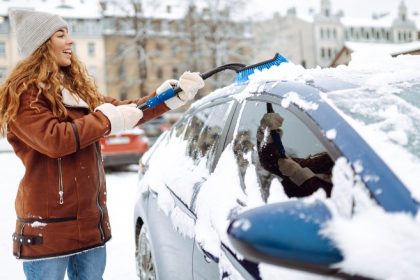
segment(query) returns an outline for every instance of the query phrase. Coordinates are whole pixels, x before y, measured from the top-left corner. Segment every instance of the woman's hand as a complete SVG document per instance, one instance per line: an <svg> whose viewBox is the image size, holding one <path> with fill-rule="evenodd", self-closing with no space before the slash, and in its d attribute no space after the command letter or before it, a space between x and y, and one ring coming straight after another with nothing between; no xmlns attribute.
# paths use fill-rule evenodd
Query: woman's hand
<svg viewBox="0 0 420 280"><path fill-rule="evenodd" d="M171 79L164 82L157 88L156 93L158 95L162 93L171 88L175 88L175 87L179 86L182 90L178 95L169 99L164 102L170 109L175 109L183 105L188 101L193 100L198 90L204 87L204 82L198 72L189 72L187 71L182 74L179 80Z"/></svg>
<svg viewBox="0 0 420 280"><path fill-rule="evenodd" d="M110 103L105 103L95 108L95 111L101 111L109 120L111 127L110 134L122 132L122 131L133 128L140 120L143 116L143 112L140 109L136 108L136 104L132 104L115 106Z"/></svg>

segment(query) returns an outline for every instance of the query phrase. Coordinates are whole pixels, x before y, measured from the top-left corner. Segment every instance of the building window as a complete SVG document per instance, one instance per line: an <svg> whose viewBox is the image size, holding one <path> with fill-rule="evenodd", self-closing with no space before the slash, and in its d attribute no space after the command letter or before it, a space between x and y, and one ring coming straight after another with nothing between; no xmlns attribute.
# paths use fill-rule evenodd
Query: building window
<svg viewBox="0 0 420 280"><path fill-rule="evenodd" d="M5 42L0 42L0 57L5 57L6 55L6 49Z"/></svg>
<svg viewBox="0 0 420 280"><path fill-rule="evenodd" d="M128 99L128 94L126 89L121 89L120 92L119 96L120 100L124 100Z"/></svg>
<svg viewBox="0 0 420 280"><path fill-rule="evenodd" d="M157 74L156 75L158 79L162 79L163 77L163 71L161 67L158 67L157 70Z"/></svg>
<svg viewBox="0 0 420 280"><path fill-rule="evenodd" d="M115 50L115 54L118 56L122 55L123 54L126 47L125 44L121 43L119 43L116 48Z"/></svg>
<svg viewBox="0 0 420 280"><path fill-rule="evenodd" d="M325 58L325 49L323 48L321 48L321 58Z"/></svg>
<svg viewBox="0 0 420 280"><path fill-rule="evenodd" d="M328 58L331 58L332 56L332 52L331 48L328 48L328 52L327 50L328 54Z"/></svg>
<svg viewBox="0 0 420 280"><path fill-rule="evenodd" d="M179 72L177 67L173 67L172 70L172 77L176 79L178 78Z"/></svg>
<svg viewBox="0 0 420 280"><path fill-rule="evenodd" d="M127 77L126 72L125 66L122 63L118 68L118 74L119 80L124 81L125 81Z"/></svg>
<svg viewBox="0 0 420 280"><path fill-rule="evenodd" d="M95 43L91 42L89 43L88 44L88 55L92 57L95 56L96 48Z"/></svg>
<svg viewBox="0 0 420 280"><path fill-rule="evenodd" d="M178 50L179 50L178 46L174 45L172 46L171 47L171 52L173 56L179 55L178 54Z"/></svg>
<svg viewBox="0 0 420 280"><path fill-rule="evenodd" d="M88 70L89 75L95 78L97 77L97 67L95 66L90 66L89 65Z"/></svg>
<svg viewBox="0 0 420 280"><path fill-rule="evenodd" d="M156 50L156 55L160 56L162 53L163 47L160 43L156 43L156 48L155 46Z"/></svg>
<svg viewBox="0 0 420 280"><path fill-rule="evenodd" d="M323 39L324 37L324 30L322 27L320 30L320 38Z"/></svg>
<svg viewBox="0 0 420 280"><path fill-rule="evenodd" d="M7 68L3 67L0 67L0 82L4 81L4 80L6 77L7 72Z"/></svg>

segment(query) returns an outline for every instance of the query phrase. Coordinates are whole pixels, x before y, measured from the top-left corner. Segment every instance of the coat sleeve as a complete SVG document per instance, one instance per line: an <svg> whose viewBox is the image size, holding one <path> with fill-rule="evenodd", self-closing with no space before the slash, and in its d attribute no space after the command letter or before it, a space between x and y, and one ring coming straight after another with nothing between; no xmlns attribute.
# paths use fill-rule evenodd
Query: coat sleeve
<svg viewBox="0 0 420 280"><path fill-rule="evenodd" d="M93 112L73 121L61 121L51 113L50 107L46 100L39 96L37 100L33 103L34 97L28 92L21 94L20 107L16 119L10 122L8 128L8 132L12 133L27 145L35 150L52 158L59 158L73 153L97 141L109 131L110 127L108 119L100 112Z"/></svg>
<svg viewBox="0 0 420 280"><path fill-rule="evenodd" d="M143 117L139 122L137 125L144 123L157 117L170 110L170 108L163 103L159 105L158 105L154 108L148 109L143 112L144 113ZM109 97L104 97L105 102L110 103L111 103L116 106L120 105L129 104L136 103L134 104L140 105L144 103L151 98L155 96L156 96L156 92L153 92L148 95L144 97L137 99L128 100L122 101Z"/></svg>

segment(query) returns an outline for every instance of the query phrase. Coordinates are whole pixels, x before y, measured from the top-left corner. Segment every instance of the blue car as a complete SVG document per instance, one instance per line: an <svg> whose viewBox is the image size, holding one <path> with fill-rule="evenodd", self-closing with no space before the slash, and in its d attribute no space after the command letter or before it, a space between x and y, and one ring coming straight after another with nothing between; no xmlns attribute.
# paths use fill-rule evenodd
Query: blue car
<svg viewBox="0 0 420 280"><path fill-rule="evenodd" d="M418 214L420 195L418 176L420 169L420 74L403 71L420 64L415 58L385 58L392 64L389 68L343 67L335 69L306 69L288 62L255 73L226 87L219 89L198 101L168 130L162 135L140 161L138 192L134 214L137 271L140 279L314 279L326 277L372 279L413 279L420 275L420 218Z"/></svg>

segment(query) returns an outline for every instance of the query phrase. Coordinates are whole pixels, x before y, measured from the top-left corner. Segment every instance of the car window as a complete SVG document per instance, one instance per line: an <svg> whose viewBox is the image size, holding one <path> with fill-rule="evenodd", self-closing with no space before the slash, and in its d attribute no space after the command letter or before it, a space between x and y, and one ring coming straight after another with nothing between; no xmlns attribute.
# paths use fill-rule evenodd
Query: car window
<svg viewBox="0 0 420 280"><path fill-rule="evenodd" d="M262 200L268 202L270 195L270 190L273 184L280 186L287 197L302 197L310 195L319 189L323 189L329 197L332 188L331 173L334 162L323 145L307 126L298 118L280 105L257 101L247 101L244 106L237 125L233 142L233 148L244 190L248 193L257 186ZM250 176L249 172L255 172L255 176ZM248 179L256 177L256 180Z"/></svg>
<svg viewBox="0 0 420 280"><path fill-rule="evenodd" d="M224 127L230 113L234 101L230 101L209 107L188 112L166 133L167 137L159 143L160 148L156 150L153 156L158 164L154 165L154 169L157 175L153 179L158 180L177 195L177 196L185 205L189 206L193 204L194 197L200 186L207 178L210 173L210 168L215 158L217 145L221 140Z"/></svg>
<svg viewBox="0 0 420 280"><path fill-rule="evenodd" d="M203 163L209 169L215 157L216 148L220 140L223 129L229 115L230 109L232 102L224 103L198 111L191 117L186 127L184 138L187 142L187 155L193 160L196 165Z"/></svg>

